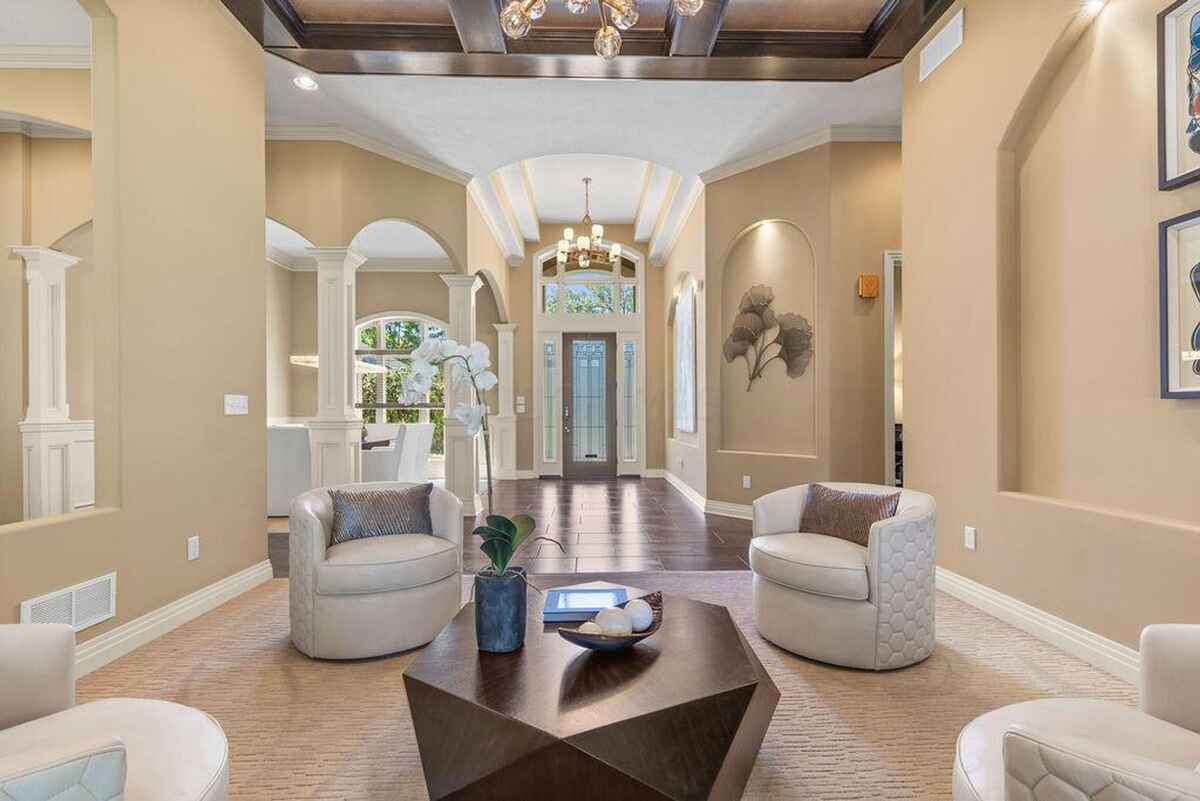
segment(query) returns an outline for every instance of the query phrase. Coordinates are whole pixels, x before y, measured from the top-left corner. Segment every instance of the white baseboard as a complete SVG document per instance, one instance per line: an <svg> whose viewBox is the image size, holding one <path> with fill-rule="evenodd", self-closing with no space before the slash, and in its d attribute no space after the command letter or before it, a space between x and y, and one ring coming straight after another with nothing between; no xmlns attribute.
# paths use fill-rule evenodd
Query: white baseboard
<svg viewBox="0 0 1200 801"><path fill-rule="evenodd" d="M82 643L76 648L76 675L81 676L91 672L211 610L272 578L274 572L268 559L198 590Z"/></svg>
<svg viewBox="0 0 1200 801"><path fill-rule="evenodd" d="M706 499L696 490L680 477L672 472L668 471L662 471L662 476L668 483L682 494L694 505L702 512L705 511L706 503Z"/></svg>
<svg viewBox="0 0 1200 801"><path fill-rule="evenodd" d="M534 479L538 478L538 474L533 470L517 470L515 478L518 479Z"/></svg>
<svg viewBox="0 0 1200 801"><path fill-rule="evenodd" d="M715 515L748 520L752 520L752 506L748 505L721 501L710 500L706 502L704 509L706 513Z"/></svg>
<svg viewBox="0 0 1200 801"><path fill-rule="evenodd" d="M1141 661L1139 652L1002 593L940 567L936 571L936 588L958 599L1065 651L1112 675L1134 684L1138 682Z"/></svg>
<svg viewBox="0 0 1200 801"><path fill-rule="evenodd" d="M668 471L660 468L648 468L643 471L642 478L663 479L669 479Z"/></svg>

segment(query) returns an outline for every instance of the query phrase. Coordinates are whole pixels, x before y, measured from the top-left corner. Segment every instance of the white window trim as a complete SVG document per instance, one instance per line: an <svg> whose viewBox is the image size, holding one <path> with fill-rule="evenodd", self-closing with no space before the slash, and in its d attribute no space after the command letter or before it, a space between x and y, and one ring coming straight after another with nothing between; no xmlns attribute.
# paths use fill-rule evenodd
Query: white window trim
<svg viewBox="0 0 1200 801"><path fill-rule="evenodd" d="M636 313L598 315L558 313L543 314L541 302L543 281L541 271L543 261L557 253L557 246L552 246L536 253L531 263L536 277L532 282L533 334L532 338L533 381L534 470L536 474L546 476L563 476L561 425L556 426L557 439L554 460L543 460L544 391L542 357L542 344L552 339L556 344L558 372L555 399L561 407L563 400L562 378L566 367L562 344L562 333L617 333L618 421L617 439L618 445L617 474L641 476L645 474L647 409L646 391L645 302L646 258L641 252L622 243L622 255L635 262L636 279L615 279L598 283L633 283L636 287ZM635 341L638 403L637 459L622 461L620 444L624 433L622 349L625 341ZM614 308L619 310L619 293L614 298ZM557 424L558 409L554 411Z"/></svg>
<svg viewBox="0 0 1200 801"><path fill-rule="evenodd" d="M676 311L672 328L673 350L676 362L672 367L674 374L672 384L672 427L676 434L696 435L698 428L698 381L697 312L698 296L696 280L688 274L681 285L676 300ZM679 377L679 367L685 363L684 358L691 368L690 397L691 395L690 421L685 421L685 426L680 426L680 399L682 395ZM680 353L679 304L686 299L690 300L691 352L685 355Z"/></svg>
<svg viewBox="0 0 1200 801"><path fill-rule="evenodd" d="M372 314L359 319L355 324L353 342L355 350L359 349L359 337L362 330L371 325L377 328L377 342L384 343L384 327L386 323L399 320L417 322L421 324L421 340L424 340L430 327L440 328L444 331L448 331L448 324L432 316L417 312L397 311L389 311ZM378 373L376 377L376 397L386 399L386 373ZM430 423L430 409L419 409L418 414L418 423ZM375 409L375 424L386 424L386 409ZM362 383L357 376L354 382L356 404L361 402ZM397 358L407 358L411 360L411 355L405 356L397 354ZM380 420L381 415L385 420Z"/></svg>

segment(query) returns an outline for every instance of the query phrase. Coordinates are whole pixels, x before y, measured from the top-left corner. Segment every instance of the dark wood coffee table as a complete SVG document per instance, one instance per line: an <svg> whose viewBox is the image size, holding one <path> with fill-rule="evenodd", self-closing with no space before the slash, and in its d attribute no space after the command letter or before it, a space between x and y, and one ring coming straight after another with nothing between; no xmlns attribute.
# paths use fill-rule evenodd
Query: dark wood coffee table
<svg viewBox="0 0 1200 801"><path fill-rule="evenodd" d="M403 674L430 798L434 799L568 799L572 801L622 801L628 799L740 799L780 694L725 608L670 595L664 597L664 624L658 633L630 650L607 654L585 651L559 638L554 627L541 625L539 596L530 593L526 645L518 652L503 655L480 653L476 648L473 605L467 605Z"/></svg>

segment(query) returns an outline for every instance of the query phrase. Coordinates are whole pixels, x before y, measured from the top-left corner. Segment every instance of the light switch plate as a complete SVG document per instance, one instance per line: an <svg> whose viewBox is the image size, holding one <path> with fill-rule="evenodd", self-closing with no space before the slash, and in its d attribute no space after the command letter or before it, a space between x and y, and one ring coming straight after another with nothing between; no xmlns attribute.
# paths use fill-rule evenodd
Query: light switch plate
<svg viewBox="0 0 1200 801"><path fill-rule="evenodd" d="M752 486L751 475L743 475L742 480L742 484L744 489L750 489Z"/></svg>
<svg viewBox="0 0 1200 801"><path fill-rule="evenodd" d="M196 534L195 536L189 537L187 541L187 558L189 562L199 558L200 550L200 537Z"/></svg>
<svg viewBox="0 0 1200 801"><path fill-rule="evenodd" d="M976 551L976 529L972 526L964 526L964 546L967 550Z"/></svg>
<svg viewBox="0 0 1200 801"><path fill-rule="evenodd" d="M248 410L249 404L248 399L248 395L230 394L224 394L224 415L248 415Z"/></svg>
<svg viewBox="0 0 1200 801"><path fill-rule="evenodd" d="M519 406L523 406L526 404L526 400L525 396L516 396L515 400L515 404Z"/></svg>

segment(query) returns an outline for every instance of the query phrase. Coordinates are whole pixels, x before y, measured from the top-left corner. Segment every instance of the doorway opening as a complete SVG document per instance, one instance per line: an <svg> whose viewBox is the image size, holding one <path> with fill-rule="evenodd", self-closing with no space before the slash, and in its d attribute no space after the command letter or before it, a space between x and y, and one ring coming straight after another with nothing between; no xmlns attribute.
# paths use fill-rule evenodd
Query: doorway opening
<svg viewBox="0 0 1200 801"><path fill-rule="evenodd" d="M903 307L902 254L898 251L887 251L884 255L883 271L884 281L884 388L885 403L883 436L885 448L884 484L904 487L903 383Z"/></svg>

